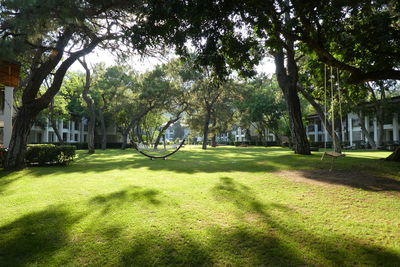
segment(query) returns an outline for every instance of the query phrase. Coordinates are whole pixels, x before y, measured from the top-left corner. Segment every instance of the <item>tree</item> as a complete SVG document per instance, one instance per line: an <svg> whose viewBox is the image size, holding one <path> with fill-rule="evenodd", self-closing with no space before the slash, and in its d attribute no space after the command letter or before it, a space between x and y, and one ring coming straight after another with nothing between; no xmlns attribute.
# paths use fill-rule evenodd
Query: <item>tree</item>
<svg viewBox="0 0 400 267"><path fill-rule="evenodd" d="M79 61L85 70L85 80L83 84L83 89L82 96L85 101L87 105L89 114L88 133L88 153L91 154L95 153L95 144L94 139L95 135L95 131L96 113L93 99L88 95L89 91L91 87L92 78L91 77L91 71L88 66L85 60L84 59Z"/></svg>
<svg viewBox="0 0 400 267"><path fill-rule="evenodd" d="M391 79L400 80L400 72L397 68L400 64L400 31L398 27L398 22L400 18L400 3L394 0L378 1L338 1L334 0L314 1L307 1L291 0L290 11L297 17L294 22L296 31L292 32L296 39L304 43L315 52L319 60L330 66L336 67L349 73L349 83L356 83Z"/></svg>
<svg viewBox="0 0 400 267"><path fill-rule="evenodd" d="M19 169L24 167L24 163L27 139L34 120L40 111L48 107L54 97L59 91L65 75L70 66L81 57L89 53L98 46L110 49L119 54L124 54L135 51L143 55L149 48L153 51L157 50L163 46L175 44L180 48L185 45L188 35L181 34L179 28L191 29L192 33L196 32L201 35L201 28L196 29L188 25L184 27L177 23L178 19L186 20L188 9L180 8L178 4L173 1L162 4L156 1L138 1L134 0L126 1L119 0L113 1L63 1L59 0L42 2L32 1L27 1L22 4L18 1L4 0L0 9L0 59L16 59L22 62L27 72L22 83L22 99L16 115L10 144L5 165L6 169ZM51 86L42 94L38 94L42 84L49 76L53 76ZM163 17L171 19L163 22Z"/></svg>
<svg viewBox="0 0 400 267"><path fill-rule="evenodd" d="M0 20L1 29L0 34L1 58L8 58L13 57L27 64L28 73L21 86L23 90L21 104L17 111L15 118L11 140L5 164L6 169L20 169L24 167L25 154L27 139L34 120L43 109L47 108L60 89L64 77L69 67L81 57L89 53L101 43L107 40L104 44L112 45L112 41L121 36L117 30L121 20L129 20L128 11L132 14L135 5L129 5L128 1L115 1L111 3L95 1L86 2L72 1L49 1L38 4L34 1L29 1L22 5L17 1L2 1ZM39 95L40 89L43 83L49 76L53 76L51 85L44 93Z"/></svg>
<svg viewBox="0 0 400 267"><path fill-rule="evenodd" d="M258 142L263 145L267 137L265 136L267 129L271 130L277 137L279 134L279 129L280 119L285 115L286 105L282 98L282 92L280 91L275 78L261 77L257 77L243 85L245 88L240 99L236 104L237 105L241 115L241 124L246 126L246 128L253 126L256 130L258 134Z"/></svg>
<svg viewBox="0 0 400 267"><path fill-rule="evenodd" d="M197 122L201 121L202 125L202 130L203 140L202 149L207 149L208 138L210 130L210 126L215 127L218 114L219 111L218 106L221 106L225 99L227 99L229 94L234 93L233 86L232 82L223 82L219 80L215 77L212 77L210 73L205 71L206 72L202 73L203 76L194 83L193 93L196 104L192 106L189 112L190 117L194 117L189 120L189 124L194 124Z"/></svg>
<svg viewBox="0 0 400 267"><path fill-rule="evenodd" d="M129 69L124 66L111 66L103 71L94 84L91 94L94 100L97 116L100 123L101 143L101 147L103 150L106 149L107 143L107 135L106 131L108 122L106 118L112 116L112 104L116 97L118 93L119 88L125 88L131 86L133 82L129 76Z"/></svg>

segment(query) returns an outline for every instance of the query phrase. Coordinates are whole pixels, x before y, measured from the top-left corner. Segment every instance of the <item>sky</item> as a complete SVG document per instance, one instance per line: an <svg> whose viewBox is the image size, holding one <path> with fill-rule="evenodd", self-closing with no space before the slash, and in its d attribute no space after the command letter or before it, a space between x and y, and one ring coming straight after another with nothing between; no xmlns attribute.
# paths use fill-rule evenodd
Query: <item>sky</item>
<svg viewBox="0 0 400 267"><path fill-rule="evenodd" d="M163 59L155 57L147 57L141 58L139 55L131 57L130 61L131 67L139 73L151 70L155 66L159 64L166 63L167 59L168 60L174 57L172 56ZM109 51L97 49L90 54L86 57L86 61L90 64L94 64L104 62L107 66L116 65L116 57L109 52ZM266 58L256 67L257 73L272 74L275 72L275 66L273 60L269 58ZM81 66L79 62L75 62L71 67L71 70L79 70L84 71L83 67Z"/></svg>

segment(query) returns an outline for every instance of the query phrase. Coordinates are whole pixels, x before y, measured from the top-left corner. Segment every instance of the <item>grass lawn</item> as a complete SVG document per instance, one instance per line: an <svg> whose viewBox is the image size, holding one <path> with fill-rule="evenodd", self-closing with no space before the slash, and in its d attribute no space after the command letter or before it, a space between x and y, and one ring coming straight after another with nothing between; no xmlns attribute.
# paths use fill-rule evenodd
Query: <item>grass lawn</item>
<svg viewBox="0 0 400 267"><path fill-rule="evenodd" d="M237 266L400 266L400 164L376 160L388 156L388 152L348 152L346 157L338 159L333 171L329 173L330 159L320 160L321 152L310 156L300 156L281 148L245 148L219 147L203 151L197 147L187 146L167 160L150 160L132 151L109 150L91 155L79 152L75 162L67 167L38 167L12 173L0 172L0 266L161 266L165 265L196 266L222 265Z"/></svg>

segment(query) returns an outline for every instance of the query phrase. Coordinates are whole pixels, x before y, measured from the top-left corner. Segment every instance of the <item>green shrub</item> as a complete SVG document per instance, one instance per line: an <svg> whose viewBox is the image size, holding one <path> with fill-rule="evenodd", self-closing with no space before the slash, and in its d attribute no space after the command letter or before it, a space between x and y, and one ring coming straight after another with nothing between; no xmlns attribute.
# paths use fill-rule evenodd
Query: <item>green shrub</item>
<svg viewBox="0 0 400 267"><path fill-rule="evenodd" d="M41 165L52 164L58 164L65 165L74 159L76 147L70 145L58 146L51 144L38 144L34 145L28 145L25 159L28 164L37 164Z"/></svg>

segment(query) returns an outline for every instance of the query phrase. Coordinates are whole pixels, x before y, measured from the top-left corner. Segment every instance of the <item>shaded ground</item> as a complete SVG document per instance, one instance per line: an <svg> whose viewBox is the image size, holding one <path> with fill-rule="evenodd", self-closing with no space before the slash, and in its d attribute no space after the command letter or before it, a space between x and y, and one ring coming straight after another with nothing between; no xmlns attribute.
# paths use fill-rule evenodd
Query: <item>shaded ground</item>
<svg viewBox="0 0 400 267"><path fill-rule="evenodd" d="M281 170L273 173L279 176L290 179L296 182L301 182L319 185L333 185L331 184L353 187L373 191L391 191L399 193L400 191L400 181L373 174L367 172L346 170L331 170L333 171L325 170Z"/></svg>

